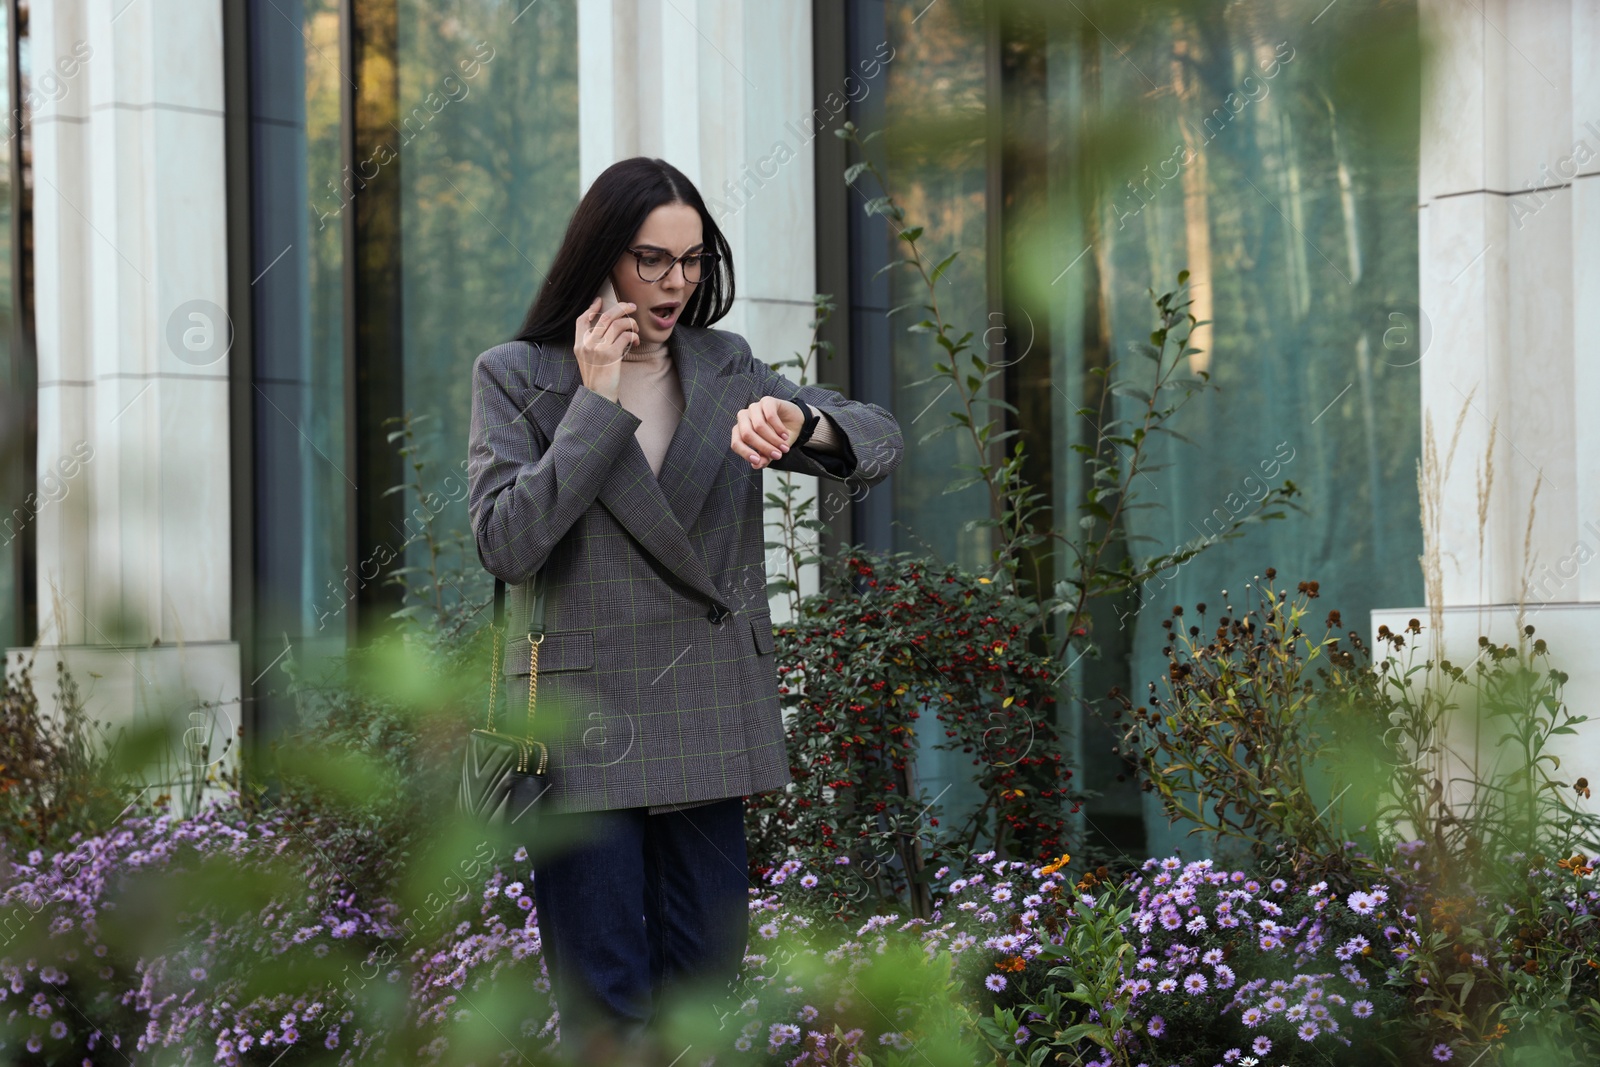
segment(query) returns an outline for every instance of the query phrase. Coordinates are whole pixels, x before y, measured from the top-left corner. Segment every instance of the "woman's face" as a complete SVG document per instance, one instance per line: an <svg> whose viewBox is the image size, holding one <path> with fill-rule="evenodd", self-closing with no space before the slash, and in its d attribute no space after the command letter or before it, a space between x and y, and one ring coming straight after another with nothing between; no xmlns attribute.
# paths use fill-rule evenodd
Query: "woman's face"
<svg viewBox="0 0 1600 1067"><path fill-rule="evenodd" d="M641 345L664 344L697 286L684 281L683 264L675 263L665 276L654 282L646 282L641 279L634 254L624 252L613 268L611 279L619 300L636 304L639 310L635 314ZM684 203L669 203L656 208L647 217L629 247L638 250L652 249L661 253L669 260L689 252L702 251L703 236L701 218L696 209ZM646 265L645 275L653 274Z"/></svg>

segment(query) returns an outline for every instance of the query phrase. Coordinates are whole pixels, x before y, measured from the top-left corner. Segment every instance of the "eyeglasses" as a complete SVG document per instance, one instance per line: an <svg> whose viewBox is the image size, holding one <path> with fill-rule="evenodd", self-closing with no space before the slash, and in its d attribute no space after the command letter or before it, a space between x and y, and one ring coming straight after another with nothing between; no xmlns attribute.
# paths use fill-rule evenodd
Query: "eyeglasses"
<svg viewBox="0 0 1600 1067"><path fill-rule="evenodd" d="M708 274L715 271L719 258L718 253L708 252L687 253L676 258L661 249L635 249L629 248L628 252L635 257L637 274L641 280L647 283L654 283L665 277L676 263L681 263L684 281L689 284L697 284Z"/></svg>

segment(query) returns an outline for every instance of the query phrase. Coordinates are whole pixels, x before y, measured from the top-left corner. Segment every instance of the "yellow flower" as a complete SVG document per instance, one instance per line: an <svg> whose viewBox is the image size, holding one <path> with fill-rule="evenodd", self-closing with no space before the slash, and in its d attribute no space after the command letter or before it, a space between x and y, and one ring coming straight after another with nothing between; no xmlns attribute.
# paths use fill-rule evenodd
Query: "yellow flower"
<svg viewBox="0 0 1600 1067"><path fill-rule="evenodd" d="M1055 874L1065 867L1070 861L1070 855L1063 853L1059 859L1042 868L1042 874L1047 876Z"/></svg>
<svg viewBox="0 0 1600 1067"><path fill-rule="evenodd" d="M978 583L983 584L991 584L991 579L981 577L977 579Z"/></svg>

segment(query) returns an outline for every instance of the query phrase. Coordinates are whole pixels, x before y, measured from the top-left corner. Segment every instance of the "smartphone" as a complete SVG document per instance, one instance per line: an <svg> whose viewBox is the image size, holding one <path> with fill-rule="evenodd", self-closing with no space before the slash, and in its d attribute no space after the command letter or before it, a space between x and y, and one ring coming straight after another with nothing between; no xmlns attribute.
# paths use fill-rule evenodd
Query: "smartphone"
<svg viewBox="0 0 1600 1067"><path fill-rule="evenodd" d="M600 315L619 304L614 288L608 277L603 284L598 294L601 301ZM630 341L627 346L627 350L631 350L632 344Z"/></svg>

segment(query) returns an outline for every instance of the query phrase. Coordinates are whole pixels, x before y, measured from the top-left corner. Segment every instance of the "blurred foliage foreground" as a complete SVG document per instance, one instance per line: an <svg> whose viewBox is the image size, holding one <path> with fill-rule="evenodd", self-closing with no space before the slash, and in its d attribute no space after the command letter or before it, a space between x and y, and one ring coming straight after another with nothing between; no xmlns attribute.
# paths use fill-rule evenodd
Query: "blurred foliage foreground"
<svg viewBox="0 0 1600 1067"><path fill-rule="evenodd" d="M1235 604L1172 618L1169 674L1141 700L1113 700L1146 786L1202 836L1214 859L1102 864L1065 855L1071 807L1058 737L1040 727L1023 743L1009 711L1043 724L1048 688L1012 635L1027 606L992 582L908 558L853 556L779 635L796 783L749 803L752 866L747 965L734 989L700 989L661 1006L652 1046L618 1050L616 1062L1287 1064L1379 1062L1594 1063L1600 1050L1600 959L1588 781L1559 779L1551 741L1579 729L1542 642L1484 646L1467 667L1416 654L1419 626L1382 636L1387 655L1379 665L1333 610L1314 624L1315 582L1278 590L1271 570ZM452 819L455 754L482 696L487 630L430 642L416 624L350 658L342 685L292 680L304 724L244 769L245 788L196 763L212 795L184 816L132 787L159 743L128 730L105 746L63 682L64 716L42 714L27 672L8 678L0 718L0 1041L0 1060L16 1064L545 1063L558 1052L559 1020L541 950L528 847ZM949 747L972 752L985 800L965 817L938 826L905 747L936 722Z"/></svg>

